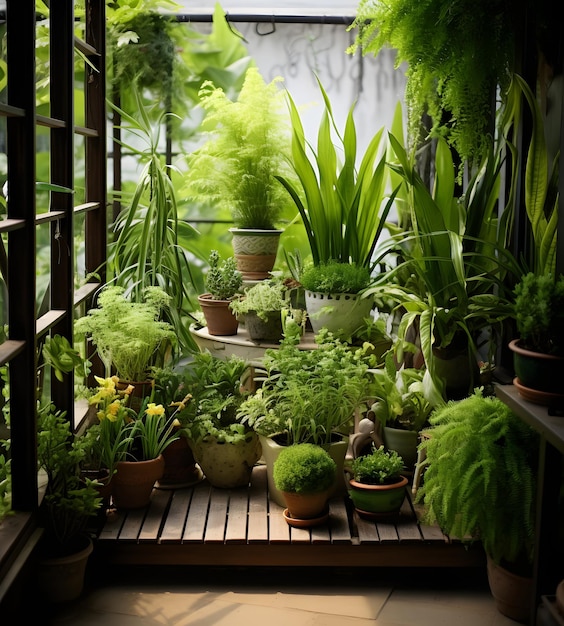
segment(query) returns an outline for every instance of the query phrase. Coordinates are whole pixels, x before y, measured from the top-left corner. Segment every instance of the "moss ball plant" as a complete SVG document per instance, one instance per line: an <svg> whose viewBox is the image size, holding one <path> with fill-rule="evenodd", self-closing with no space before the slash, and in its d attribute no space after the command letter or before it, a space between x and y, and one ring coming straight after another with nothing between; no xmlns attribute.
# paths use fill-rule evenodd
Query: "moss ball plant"
<svg viewBox="0 0 564 626"><path fill-rule="evenodd" d="M330 488L334 483L336 472L336 464L327 451L318 445L307 443L302 443L289 446L281 451L273 466L273 476L276 487L283 492L302 494L322 492Z"/></svg>

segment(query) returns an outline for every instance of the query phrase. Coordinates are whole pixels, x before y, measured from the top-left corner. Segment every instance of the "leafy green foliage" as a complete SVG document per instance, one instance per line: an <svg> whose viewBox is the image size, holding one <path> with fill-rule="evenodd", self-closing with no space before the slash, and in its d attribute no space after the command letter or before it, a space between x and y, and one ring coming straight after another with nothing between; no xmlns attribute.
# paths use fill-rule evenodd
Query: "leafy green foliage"
<svg viewBox="0 0 564 626"><path fill-rule="evenodd" d="M561 355L564 351L564 275L559 275L556 279L552 274L538 275L529 271L514 288L515 300L514 306L517 328L523 347L536 351L551 354Z"/></svg>
<svg viewBox="0 0 564 626"><path fill-rule="evenodd" d="M236 228L274 229L284 209L289 203L289 198L274 176L290 171L287 164L290 148L290 136L284 104L283 94L278 85L281 79L277 78L267 84L256 67L249 67L246 73L244 84L236 100L231 100L223 90L210 81L204 83L200 92L200 103L206 113L202 125L206 139L203 145L187 156L189 169L185 177L187 195L196 201L227 208L231 212Z"/></svg>
<svg viewBox="0 0 564 626"><path fill-rule="evenodd" d="M287 95L292 125L292 165L298 180L294 181L282 175L276 176L290 194L298 210L306 231L314 265L334 260L370 267L373 253L392 205L393 198L384 203L387 178L387 170L381 148L383 129L379 130L371 140L357 170L357 134L353 115L354 104L349 111L342 136L335 123L330 101L322 85L318 79L325 106L318 133L317 151L307 143L298 109L289 93ZM338 150L344 154L344 161L338 156Z"/></svg>
<svg viewBox="0 0 564 626"><path fill-rule="evenodd" d="M80 473L81 465L87 454L85 439L72 435L69 422L65 417L66 413L57 410L50 402L38 409L38 458L39 468L45 470L48 480L45 495L41 508L42 518L46 531L45 547L57 553L65 549L76 537L85 531L89 518L96 514L102 502L94 482L88 479L82 479Z"/></svg>
<svg viewBox="0 0 564 626"><path fill-rule="evenodd" d="M312 292L335 293L358 293L369 286L371 278L369 269L364 266L359 266L354 263L347 263L332 261L315 265L311 265L305 268L300 277L300 282L304 288Z"/></svg>
<svg viewBox="0 0 564 626"><path fill-rule="evenodd" d="M352 460L351 465L353 476L355 481L366 484L389 484L397 481L400 476L404 466L403 460L395 450L385 450L384 446L377 447L372 443L372 450L371 454L359 456Z"/></svg>
<svg viewBox="0 0 564 626"><path fill-rule="evenodd" d="M364 55L369 54L377 55L383 48L390 47L397 51L396 66L407 63L406 100L409 118L409 130L412 146L418 145L423 133L422 120L425 113L433 120L430 135L444 137L464 159L478 164L492 143L490 123L493 98L499 85L503 96L509 83L509 70L513 59L514 41L520 10L502 1L434 0L416 3L411 0L360 0L355 21L350 28L358 29L356 40L348 51L352 53L360 49Z"/></svg>
<svg viewBox="0 0 564 626"><path fill-rule="evenodd" d="M151 366L163 366L171 357L171 348L176 345L176 335L173 326L167 322L158 320L162 312L169 304L170 298L160 287L148 287L143 291L144 301L134 302L127 298L123 287L112 285L105 287L100 293L98 300L99 306L75 321L75 331L89 335L108 371L114 367L118 376L127 381L142 381L147 379Z"/></svg>
<svg viewBox="0 0 564 626"><path fill-rule="evenodd" d="M538 437L534 431L517 416L497 397L485 397L479 391L462 401L452 401L432 414L430 436L422 445L426 452L426 469L423 485L417 493L417 500L427 506L427 519L438 522L445 534L462 539L480 540L486 552L498 563L503 560L513 562L523 557L531 563L534 538L534 519Z"/></svg>
<svg viewBox="0 0 564 626"><path fill-rule="evenodd" d="M260 434L266 436L283 435L287 444L308 442L318 444L330 443L336 433L349 433L355 410L361 410L363 402L370 396L370 377L367 372L369 360L363 348L354 349L322 330L316 337L317 346L316 350L301 350L294 339L284 339L278 350L267 350L263 359L264 373L257 376L262 386L242 404L239 410L240 417Z"/></svg>
<svg viewBox="0 0 564 626"><path fill-rule="evenodd" d="M253 311L262 319L266 322L269 313L283 310L289 308L290 303L286 298L285 288L282 282L276 279L272 279L259 282L246 290L241 298L230 303L231 310L237 315L241 315Z"/></svg>
<svg viewBox="0 0 564 626"><path fill-rule="evenodd" d="M277 489L287 492L303 494L322 492L330 488L335 479L336 471L336 464L327 451L318 445L310 443L302 443L289 446L282 450L273 465L273 478Z"/></svg>
<svg viewBox="0 0 564 626"><path fill-rule="evenodd" d="M231 300L241 289L243 282L242 274L236 269L236 261L234 257L229 257L225 260L221 261L217 250L212 250L209 257L209 269L205 277L205 285L207 290L215 300Z"/></svg>

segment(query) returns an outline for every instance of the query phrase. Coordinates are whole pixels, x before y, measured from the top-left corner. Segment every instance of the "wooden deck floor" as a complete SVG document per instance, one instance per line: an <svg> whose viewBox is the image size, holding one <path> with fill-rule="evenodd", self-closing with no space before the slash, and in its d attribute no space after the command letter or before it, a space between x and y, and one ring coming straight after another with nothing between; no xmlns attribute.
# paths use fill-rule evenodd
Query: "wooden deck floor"
<svg viewBox="0 0 564 626"><path fill-rule="evenodd" d="M186 564L216 566L279 566L478 567L486 562L480 545L468 548L457 540L449 540L438 527L421 524L408 492L398 519L393 522L373 522L360 518L351 506L347 496L330 500L330 515L327 524L309 530L290 528L282 516L283 508L268 499L266 468L260 465L255 468L248 488L228 490L212 488L206 480L194 486L180 489L154 489L150 506L146 509L124 512L110 510L98 533L96 552L105 562L120 565L181 565Z"/></svg>

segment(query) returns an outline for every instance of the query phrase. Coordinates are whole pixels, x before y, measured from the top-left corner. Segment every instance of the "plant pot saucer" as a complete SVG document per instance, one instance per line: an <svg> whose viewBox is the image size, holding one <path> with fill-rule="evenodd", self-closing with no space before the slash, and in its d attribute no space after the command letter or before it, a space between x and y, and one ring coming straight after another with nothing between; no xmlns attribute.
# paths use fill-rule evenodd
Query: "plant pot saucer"
<svg viewBox="0 0 564 626"><path fill-rule="evenodd" d="M289 512L287 508L283 512L283 516L286 522L291 526L297 528L307 528L323 524L329 519L329 511L328 509L321 515L315 518L311 518L303 519L292 517Z"/></svg>
<svg viewBox="0 0 564 626"><path fill-rule="evenodd" d="M355 510L361 518L366 519L372 521L377 521L388 522L397 519L399 516L399 511L385 512L373 512L360 509L355 506Z"/></svg>
<svg viewBox="0 0 564 626"><path fill-rule="evenodd" d="M536 404L547 406L561 407L564 406L564 394L562 394L542 391L523 386L518 377L514 377L513 382L520 396L526 400Z"/></svg>
<svg viewBox="0 0 564 626"><path fill-rule="evenodd" d="M169 490L190 487L195 485L203 481L204 475L201 469L196 465L193 472L191 479L186 481L180 482L165 482L157 481L156 488L163 490Z"/></svg>

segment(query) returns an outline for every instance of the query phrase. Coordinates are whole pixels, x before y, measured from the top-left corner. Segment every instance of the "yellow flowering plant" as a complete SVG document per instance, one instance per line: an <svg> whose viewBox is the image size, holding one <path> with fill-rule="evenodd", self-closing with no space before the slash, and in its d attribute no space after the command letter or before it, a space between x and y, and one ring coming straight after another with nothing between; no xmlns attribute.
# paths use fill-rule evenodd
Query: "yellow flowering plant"
<svg viewBox="0 0 564 626"><path fill-rule="evenodd" d="M119 377L114 376L106 378L95 377L99 387L89 400L89 404L97 407L97 422L88 429L94 442L93 450L97 450L101 463L113 473L116 462L125 460L136 461L150 460L159 456L167 446L177 439L179 422L176 417L177 412L183 409L189 397L173 405L174 410L170 416L164 406L154 402L154 389L149 397L144 399L138 413L129 406L130 398L133 389L131 385L122 390L118 388Z"/></svg>

